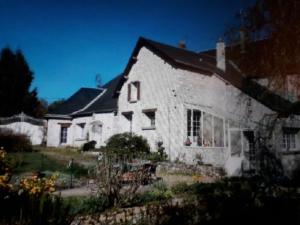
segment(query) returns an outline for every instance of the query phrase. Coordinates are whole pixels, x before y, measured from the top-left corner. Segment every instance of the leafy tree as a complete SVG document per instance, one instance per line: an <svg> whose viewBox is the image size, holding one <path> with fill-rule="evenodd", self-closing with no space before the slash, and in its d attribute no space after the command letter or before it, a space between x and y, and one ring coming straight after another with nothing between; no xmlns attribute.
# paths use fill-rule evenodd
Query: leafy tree
<svg viewBox="0 0 300 225"><path fill-rule="evenodd" d="M298 72L300 68L300 2L297 0L256 0L255 4L249 7L237 15L237 19L231 27L226 31L225 36L231 45L234 46L229 53L229 57L235 61L245 74L249 74L257 76L268 75L271 79L272 85L281 88L284 83L286 75L294 74Z"/></svg>
<svg viewBox="0 0 300 225"><path fill-rule="evenodd" d="M54 109L56 109L62 104L65 102L65 99L61 99L57 100L48 105L48 112L50 113L54 111L56 110Z"/></svg>
<svg viewBox="0 0 300 225"><path fill-rule="evenodd" d="M22 52L18 50L14 53L10 48L6 48L1 51L0 60L0 102L1 100L0 116L11 116L18 113L23 112L29 115L37 117L41 117L44 111L42 105L39 100L37 96L37 89L29 90L33 79L33 73L30 69L24 57Z"/></svg>
<svg viewBox="0 0 300 225"><path fill-rule="evenodd" d="M254 4L239 13L234 22L224 35L229 43L229 47L226 53L228 58L238 65L242 72L249 78L268 78L268 88L286 97L287 89L288 75L299 74L300 68L300 0L256 0ZM261 141L259 136L257 141L261 146L259 150L261 167L261 175L278 178L282 171L282 167L276 155L267 147L269 142L273 143L271 138L275 128L279 114L276 114L274 118L265 124L268 129L265 141ZM297 102L291 107L285 107L285 116L288 116L300 109L300 101ZM294 80L293 85L295 89L300 88L300 80L298 76L293 77L299 81ZM262 128L260 133L265 133ZM264 94L259 97L263 98Z"/></svg>

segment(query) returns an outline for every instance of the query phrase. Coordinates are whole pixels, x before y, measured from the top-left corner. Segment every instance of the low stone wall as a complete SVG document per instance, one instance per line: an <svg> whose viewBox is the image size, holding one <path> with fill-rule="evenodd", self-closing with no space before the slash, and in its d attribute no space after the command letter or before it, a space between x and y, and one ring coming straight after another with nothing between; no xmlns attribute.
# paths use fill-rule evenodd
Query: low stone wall
<svg viewBox="0 0 300 225"><path fill-rule="evenodd" d="M211 165L192 165L183 163L163 162L158 164L156 172L159 173L163 173L176 174L197 175L205 176L209 177L213 177L217 178L224 177L226 174L223 168L215 167Z"/></svg>
<svg viewBox="0 0 300 225"><path fill-rule="evenodd" d="M173 199L163 203L159 203L136 207L126 208L117 208L110 211L91 215L87 215L79 216L75 217L71 224L72 225L122 225L135 224L141 221L148 221L147 225L148 224L157 224L158 220L164 215L164 211L166 207L170 208L171 207L179 207L182 203L182 199Z"/></svg>

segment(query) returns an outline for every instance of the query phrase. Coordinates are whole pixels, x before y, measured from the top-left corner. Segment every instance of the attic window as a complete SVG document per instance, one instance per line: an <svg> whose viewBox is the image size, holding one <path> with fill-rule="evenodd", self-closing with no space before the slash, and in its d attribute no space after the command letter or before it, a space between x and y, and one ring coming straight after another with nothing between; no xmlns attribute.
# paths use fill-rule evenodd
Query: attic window
<svg viewBox="0 0 300 225"><path fill-rule="evenodd" d="M158 109L145 109L141 111L145 114L146 118L146 127L142 128L144 130L155 129L155 125L156 111Z"/></svg>
<svg viewBox="0 0 300 225"><path fill-rule="evenodd" d="M139 81L135 81L128 84L128 102L129 102L133 103L138 101L139 99L140 101L140 83Z"/></svg>

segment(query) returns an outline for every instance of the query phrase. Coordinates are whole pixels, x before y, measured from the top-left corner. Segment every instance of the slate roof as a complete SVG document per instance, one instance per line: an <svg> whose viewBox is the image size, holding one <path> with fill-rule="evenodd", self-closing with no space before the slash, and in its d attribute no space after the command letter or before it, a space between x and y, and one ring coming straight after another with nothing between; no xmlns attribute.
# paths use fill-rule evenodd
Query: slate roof
<svg viewBox="0 0 300 225"><path fill-rule="evenodd" d="M93 88L81 88L70 97L62 104L57 107L55 110L49 113L54 114L60 114L65 115L70 114L81 109L87 105L89 103L97 96L102 92L102 90Z"/></svg>
<svg viewBox="0 0 300 225"><path fill-rule="evenodd" d="M117 103L118 97L117 88L120 86L119 83L123 78L123 75L120 75L111 80L100 89L92 88L81 88L54 111L46 115L46 118L53 118L70 119L73 117L83 116L101 112L112 112L117 110Z"/></svg>
<svg viewBox="0 0 300 225"><path fill-rule="evenodd" d="M165 60L174 67L200 73L209 76L215 75L220 77L222 79L263 104L272 110L280 113L284 115L287 110L293 109L294 114L300 114L300 109L296 111L299 107L293 107L292 103L267 89L251 79L241 72L231 60L226 60L226 73L216 67L216 50L214 49L201 52L195 52L161 43L141 37L138 41L135 47L124 71L124 73L116 77L105 85L103 86L103 90L91 88L82 88L73 95L53 113L46 116L46 118L56 117L58 115L62 118L71 119L69 118L88 115L95 113L99 113L112 112L117 110L118 94L128 75L131 68L136 62L138 53L143 46L147 48Z"/></svg>
<svg viewBox="0 0 300 225"><path fill-rule="evenodd" d="M216 75L223 79L224 81L229 83L263 104L272 110L277 112L282 113L291 108L293 104L291 102L272 92L265 87L250 79L252 76L248 76L242 73L232 61L226 59L226 73L216 67L216 51L215 49L204 51L199 53L180 48L175 47L144 38L140 37L137 43L125 70L124 73L127 76L132 66L136 61L136 57L140 49L144 46L165 60L176 68L186 69L194 72L198 72L207 76ZM300 111L295 113L300 115Z"/></svg>
<svg viewBox="0 0 300 225"><path fill-rule="evenodd" d="M76 116L80 116L93 113L108 112L112 112L117 110L118 108L117 104L118 100L118 92L120 85L119 86L120 83L124 78L122 73L110 81L102 87L105 90L101 96L97 99L94 100L96 101L84 110L80 112L77 113Z"/></svg>

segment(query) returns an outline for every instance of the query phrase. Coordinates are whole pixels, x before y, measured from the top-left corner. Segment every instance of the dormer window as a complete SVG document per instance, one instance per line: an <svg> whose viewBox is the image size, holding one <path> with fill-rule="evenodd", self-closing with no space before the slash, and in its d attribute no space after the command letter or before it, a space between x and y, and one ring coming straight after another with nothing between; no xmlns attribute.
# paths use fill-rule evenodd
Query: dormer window
<svg viewBox="0 0 300 225"><path fill-rule="evenodd" d="M140 83L139 81L135 81L128 84L128 102L134 103L135 102L139 101L140 99Z"/></svg>

